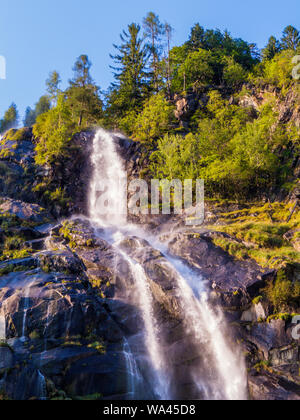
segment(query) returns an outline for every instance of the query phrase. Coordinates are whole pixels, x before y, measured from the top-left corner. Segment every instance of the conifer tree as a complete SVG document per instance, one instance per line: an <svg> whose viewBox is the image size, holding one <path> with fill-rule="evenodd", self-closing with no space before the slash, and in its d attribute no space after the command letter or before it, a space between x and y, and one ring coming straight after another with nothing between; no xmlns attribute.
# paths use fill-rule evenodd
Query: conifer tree
<svg viewBox="0 0 300 420"><path fill-rule="evenodd" d="M49 77L46 81L47 91L50 96L52 102L53 101L55 105L57 102L58 97L61 91L60 90L59 86L61 83L61 79L59 73L56 71L52 71L54 72L50 73Z"/></svg>
<svg viewBox="0 0 300 420"><path fill-rule="evenodd" d="M162 37L165 31L164 25L160 21L159 16L153 13L154 12L149 12L143 23L145 32L145 36L148 41L148 48L150 52L151 56L152 78L152 84L155 91L157 92L159 83L158 79L159 65L159 61L161 56L162 48Z"/></svg>
<svg viewBox="0 0 300 420"><path fill-rule="evenodd" d="M96 124L101 117L103 104L100 98L99 87L95 85L90 73L90 69L92 65L87 55L80 55L77 59L73 68L74 76L70 83L70 87L66 90L67 104L70 107L73 119L77 119L77 123L79 127Z"/></svg>
<svg viewBox="0 0 300 420"><path fill-rule="evenodd" d="M125 111L140 106L147 90L146 69L147 58L148 54L142 38L139 36L141 27L133 22L128 28L127 32L124 30L120 36L122 42L121 45L113 45L117 51L117 55L111 55L111 57L114 61L115 65L110 67L114 70L114 77L116 81L112 86L112 93L109 99L110 104L116 112Z"/></svg>
<svg viewBox="0 0 300 420"><path fill-rule="evenodd" d="M300 45L300 34L298 30L294 27L290 25L284 29L283 34L281 41L282 48L285 49L297 50L297 49Z"/></svg>
<svg viewBox="0 0 300 420"><path fill-rule="evenodd" d="M8 109L5 113L3 118L0 122L0 133L3 133L11 128L17 127L18 123L19 116L18 112L17 107L15 103L12 103Z"/></svg>
<svg viewBox="0 0 300 420"><path fill-rule="evenodd" d="M272 35L269 39L267 46L263 49L262 53L262 57L264 61L273 59L276 54L281 50L280 42L273 36Z"/></svg>

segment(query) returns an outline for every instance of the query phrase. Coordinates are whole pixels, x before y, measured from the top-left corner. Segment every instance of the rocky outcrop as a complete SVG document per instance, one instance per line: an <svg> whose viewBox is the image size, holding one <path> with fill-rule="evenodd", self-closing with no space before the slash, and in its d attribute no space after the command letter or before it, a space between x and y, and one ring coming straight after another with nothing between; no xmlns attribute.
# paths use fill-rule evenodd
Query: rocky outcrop
<svg viewBox="0 0 300 420"><path fill-rule="evenodd" d="M19 200L15 200L7 197L2 197L0 200L0 214L3 214L15 216L20 220L24 220L38 224L44 224L53 221L53 219L49 213L45 209L40 206L36 204L30 204Z"/></svg>
<svg viewBox="0 0 300 420"><path fill-rule="evenodd" d="M1 340L5 339L6 347L0 347L1 365L0 388L13 399L52 398L62 398L98 394L99 396L111 398L115 395L126 397L128 390L127 384L126 361L123 351L123 333L103 305L103 300L84 286L77 276L54 273L46 274L39 270L29 272L15 273L2 277L0 281L1 286L0 299L1 303L0 312L1 326L5 325Z"/></svg>
<svg viewBox="0 0 300 420"><path fill-rule="evenodd" d="M156 397L150 385L151 375L147 361L145 343L142 337L143 323L140 311L136 305L135 282L128 258L142 266L149 283L154 302L161 342L168 357L167 362L174 385L172 391L176 398L196 398L199 392L193 386L193 375L201 360L201 355L186 327L186 321L181 307L180 294L174 274L163 254L151 246L148 242L137 237L129 237L122 240L117 247L111 245L104 237L104 232L92 226L88 220L76 219L64 222L52 228L34 228L41 240L45 239L47 249L22 260L13 260L0 264L0 269L10 266L9 272L0 277L0 342L1 365L0 374L0 388L8 397L16 399L78 399L94 394L94 398L123 399L131 398L128 375L128 344L133 354L139 374L138 393L146 398ZM169 241L170 252L184 260L199 273L199 281L204 275L210 283L213 299L222 304L229 320L234 323L232 333L244 348L249 368L249 390L252 399L296 399L300 396L297 384L297 368L299 361L299 349L291 335L291 324L280 319L267 322L270 310L262 303L251 304L252 295L264 282L265 273L258 266L246 261L240 263L212 244L209 232L198 233L182 232L162 236ZM261 361L269 361L267 366Z"/></svg>
<svg viewBox="0 0 300 420"><path fill-rule="evenodd" d="M194 233L175 233L169 237L169 250L173 255L181 258L208 280L212 288L217 292L229 293L233 296L231 304L234 300L238 303L238 298L247 294L249 298L253 298L256 294L265 284L266 279L274 273L262 270L254 261L240 261L231 256L220 248L215 246L211 240L212 237L210 232L198 233Z"/></svg>
<svg viewBox="0 0 300 420"><path fill-rule="evenodd" d="M35 165L34 158L35 153L34 151L35 145L31 129L23 129L19 131L11 130L5 134L0 141L0 188L1 196L9 196L15 199L18 199L35 202L36 196L33 191L34 184L45 174L43 168L40 168Z"/></svg>

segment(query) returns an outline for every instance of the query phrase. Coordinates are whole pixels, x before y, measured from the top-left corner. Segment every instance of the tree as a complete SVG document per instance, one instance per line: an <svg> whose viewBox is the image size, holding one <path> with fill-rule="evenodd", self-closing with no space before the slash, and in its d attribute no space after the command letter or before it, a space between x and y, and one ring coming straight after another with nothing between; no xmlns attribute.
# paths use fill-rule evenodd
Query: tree
<svg viewBox="0 0 300 420"><path fill-rule="evenodd" d="M267 46L263 49L262 54L263 59L264 61L271 60L275 57L276 54L280 52L281 48L280 42L273 36L272 35L269 39Z"/></svg>
<svg viewBox="0 0 300 420"><path fill-rule="evenodd" d="M223 73L224 80L227 85L233 88L237 88L239 86L244 82L247 80L247 73L240 64L235 62L233 58L226 57L225 60L225 65Z"/></svg>
<svg viewBox="0 0 300 420"><path fill-rule="evenodd" d="M66 92L67 102L67 106L70 108L73 120L76 120L78 127L83 127L87 128L92 125L96 125L102 116L102 111L103 105L101 100L99 96L99 89L96 85L89 84L89 85L78 87L80 86L71 86Z"/></svg>
<svg viewBox="0 0 300 420"><path fill-rule="evenodd" d="M49 111L51 107L51 103L50 99L48 95L43 95L36 104L35 107L35 111L36 117L37 117L42 114Z"/></svg>
<svg viewBox="0 0 300 420"><path fill-rule="evenodd" d="M264 78L267 82L278 86L281 88L288 87L293 80L292 75L293 66L292 59L295 53L291 50L284 50L278 54L271 60L265 63L264 72Z"/></svg>
<svg viewBox="0 0 300 420"><path fill-rule="evenodd" d="M115 61L115 66L111 68L115 71L114 76L117 82L112 85L112 91L109 100L109 104L111 111L121 115L134 108L139 108L142 103L147 87L146 77L147 49L143 44L143 40L139 36L140 30L140 26L133 23L128 26L128 32L124 31L120 36L122 43L120 46L114 45L115 49L119 52L115 55L111 55L111 58Z"/></svg>
<svg viewBox="0 0 300 420"><path fill-rule="evenodd" d="M38 165L50 164L62 155L66 153L68 144L76 130L76 124L75 124L69 107L63 94L61 94L58 99L57 106L42 114L37 119L37 121L33 128L33 134L37 140L36 151L36 155L35 160Z"/></svg>
<svg viewBox="0 0 300 420"><path fill-rule="evenodd" d="M146 144L151 145L152 142L162 136L171 129L171 125L174 118L174 107L169 105L169 104L162 94L163 93L158 93L160 94L153 95L146 103L142 112L138 116L136 120L135 126L134 137L138 140Z"/></svg>
<svg viewBox="0 0 300 420"><path fill-rule="evenodd" d="M290 25L284 29L283 34L281 41L282 48L285 49L297 50L297 49L300 45L300 35L298 30L294 27Z"/></svg>
<svg viewBox="0 0 300 420"><path fill-rule="evenodd" d="M191 33L189 39L186 44L188 46L189 50L196 51L199 49L204 47L204 41L205 31L203 27L198 23L194 25L195 26L191 29Z"/></svg>
<svg viewBox="0 0 300 420"><path fill-rule="evenodd" d="M191 52L188 56L184 62L180 67L178 71L178 76L182 83L182 90L186 90L193 87L198 87L209 84L213 81L214 73L212 66L213 61L213 57L211 52L201 49L193 52Z"/></svg>
<svg viewBox="0 0 300 420"><path fill-rule="evenodd" d="M16 104L12 103L11 105L6 112L5 111L4 117L0 122L0 133L3 133L11 128L13 128L17 126L19 117L17 108Z"/></svg>
<svg viewBox="0 0 300 420"><path fill-rule="evenodd" d="M159 17L152 12L149 12L143 23L145 32L145 36L148 41L148 48L152 57L152 61L151 65L152 69L152 83L155 91L158 92L158 74L159 62L161 54L162 47L161 46L161 40L165 30L164 25L161 24Z"/></svg>
<svg viewBox="0 0 300 420"><path fill-rule="evenodd" d="M169 25L166 21L164 31L166 35L167 45L167 87L169 99L171 98L171 59L170 55L171 47L171 41L173 30L173 29L170 24Z"/></svg>
<svg viewBox="0 0 300 420"><path fill-rule="evenodd" d="M92 78L90 74L90 69L92 65L87 55L82 55L77 58L73 68L74 76L70 83L74 86L79 87L85 87L85 86L93 84L93 82Z"/></svg>
<svg viewBox="0 0 300 420"><path fill-rule="evenodd" d="M26 127L30 127L35 124L36 120L36 115L35 110L30 107L27 107L25 112L25 116L23 122L24 126Z"/></svg>
<svg viewBox="0 0 300 420"><path fill-rule="evenodd" d="M77 124L79 127L83 126L88 127L89 125L96 124L102 115L102 102L100 98L99 88L94 83L90 73L90 69L92 65L87 55L81 55L76 61L73 68L74 76L70 82L70 86L66 93L67 101L72 113L72 118L78 120Z"/></svg>
<svg viewBox="0 0 300 420"><path fill-rule="evenodd" d="M23 123L25 127L29 127L35 124L37 117L49 111L51 107L51 101L49 96L47 95L43 95L35 105L35 107L33 110L31 107L27 107L25 112L25 116L23 122Z"/></svg>
<svg viewBox="0 0 300 420"><path fill-rule="evenodd" d="M59 86L61 83L61 79L59 73L56 71L52 71L54 72L50 73L49 77L46 81L47 91L50 96L51 99L56 105L57 99L61 91L60 90Z"/></svg>

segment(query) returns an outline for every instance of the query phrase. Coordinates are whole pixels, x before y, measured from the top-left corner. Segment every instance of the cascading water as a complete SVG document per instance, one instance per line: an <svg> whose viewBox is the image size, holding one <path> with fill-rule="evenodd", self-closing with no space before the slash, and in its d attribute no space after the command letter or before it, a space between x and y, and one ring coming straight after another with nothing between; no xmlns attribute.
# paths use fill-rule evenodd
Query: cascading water
<svg viewBox="0 0 300 420"><path fill-rule="evenodd" d="M25 290L24 304L23 315L22 331L22 335L21 340L25 342L26 340L26 330L27 318L27 314L29 309L30 299L30 290L35 280L32 280L27 286Z"/></svg>
<svg viewBox="0 0 300 420"><path fill-rule="evenodd" d="M124 226L126 223L126 200L121 200L120 193L126 193L122 187L122 183L126 185L126 174L121 161L118 156L115 143L111 134L100 128L94 137L93 146L93 152L91 158L94 169L94 174L90 185L89 204L89 210L90 218L94 221L113 226ZM105 197L108 201L109 209L105 207ZM107 219L104 212L108 210L109 216Z"/></svg>
<svg viewBox="0 0 300 420"><path fill-rule="evenodd" d="M126 175L121 160L118 155L112 135L100 128L95 136L93 146L92 162L94 169L94 173L90 189L90 218L95 222L105 226L113 226L126 227L126 209L120 205L120 196L122 184L126 179ZM153 306L152 297L148 282L142 266L131 260L124 251L118 249L119 253L124 257L130 267L131 273L135 281L135 285L139 299L138 305L141 312L145 327L145 339L153 369L153 376L155 379L155 391L160 399L168 399L168 390L167 381L163 367L164 365L162 354L163 354L159 341L157 328L153 311ZM108 217L103 213L103 209L99 203L99 192L105 194L109 204L108 213ZM109 188L104 191L104 187ZM126 199L122 201L126 204ZM118 248L117 244L113 245Z"/></svg>
<svg viewBox="0 0 300 420"><path fill-rule="evenodd" d="M133 261L122 251L120 251L121 254L128 263L134 279L139 299L138 305L141 310L145 327L146 341L146 345L152 362L154 382L153 386L159 398L163 400L166 400L170 398L168 393L169 385L168 377L165 371L165 361L163 355L162 349L159 342L159 331L156 323L156 319L153 310L153 301L151 292L145 271L141 265Z"/></svg>
<svg viewBox="0 0 300 420"><path fill-rule="evenodd" d="M180 261L170 257L166 252L165 256L170 264L170 269L174 271L180 293L180 297L185 314L187 327L193 335L196 343L203 348L205 344L205 350L201 352L207 364L214 367L214 369L211 376L206 376L207 383L203 383L195 374L195 382L208 399L246 400L247 396L247 381L246 372L242 358L239 353L232 350L228 344L224 330L226 323L222 311L217 307L213 309L210 304L208 294L203 281L199 281L199 277Z"/></svg>
<svg viewBox="0 0 300 420"><path fill-rule="evenodd" d="M123 206L124 200L120 200L120 186L126 177L122 161L118 154L114 136L100 128L94 138L92 160L94 171L91 183L89 199L91 221L105 228L113 227L114 237L124 237L124 232L133 233L147 240L154 248L158 249L164 254L166 259L165 263L175 281L185 320L186 328L198 347L202 358L202 369L194 372L194 382L197 387L202 398L207 399L216 399L241 400L247 398L247 389L246 370L241 356L238 351L233 350L228 343L224 329L226 323L221 310L210 305L209 300L209 294L202 279L179 260L170 257L166 251L165 246L156 239L151 237L140 229L127 224L126 217L126 212ZM162 399L172 398L168 391L170 382L164 361L164 352L160 342L149 283L142 265L133 260L114 242L114 245L127 261L134 279L138 298L136 303L142 314L145 330L145 340L152 366L156 393ZM103 193L109 203L108 216L103 214ZM99 198L102 204L99 212Z"/></svg>
<svg viewBox="0 0 300 420"><path fill-rule="evenodd" d="M136 362L133 354L131 350L127 339L125 338L124 337L123 352L125 358L127 373L128 382L127 387L128 385L128 393L131 399L135 400L138 396L138 391L139 387L142 382L142 377L140 373Z"/></svg>
<svg viewBox="0 0 300 420"><path fill-rule="evenodd" d="M44 375L38 369L37 375L38 377L36 386L37 388L37 395L40 401L41 400L46 400L47 398L46 381Z"/></svg>
<svg viewBox="0 0 300 420"><path fill-rule="evenodd" d="M6 321L5 317L6 316L0 315L0 341L5 340L6 340Z"/></svg>

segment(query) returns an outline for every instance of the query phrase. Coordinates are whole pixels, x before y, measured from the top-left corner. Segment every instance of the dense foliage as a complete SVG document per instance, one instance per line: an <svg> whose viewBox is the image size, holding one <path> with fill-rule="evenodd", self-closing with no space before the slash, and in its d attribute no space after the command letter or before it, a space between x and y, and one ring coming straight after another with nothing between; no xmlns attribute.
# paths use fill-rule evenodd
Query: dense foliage
<svg viewBox="0 0 300 420"><path fill-rule="evenodd" d="M57 71L52 72L46 82L47 93L41 97L33 109L27 108L24 125L34 125L34 134L37 138L36 161L40 164L52 163L60 156L66 154L73 134L77 131L100 125L110 129L118 129L144 145L150 155L151 166L149 170L155 177L180 178L205 178L208 194L241 198L257 195L288 183L291 164L299 148L299 127L293 122L279 118L279 107L287 95L297 95L292 106L299 103L299 83L291 77L294 65L292 59L300 50L300 36L298 30L291 26L285 27L281 41L271 36L265 48L260 52L256 46L241 39L234 39L227 31L207 30L197 23L192 29L188 40L182 45L171 48L172 28L168 23L163 24L158 16L150 11L141 25L132 22L120 35L120 45L114 45L116 53L112 54L114 82L106 93L102 93L91 77L91 62L85 54L78 57L73 68L74 76L63 93L60 88L61 79ZM13 103L0 123L0 131L3 132L17 124L19 118L16 107ZM175 113L178 100L188 100L191 96L196 104L186 117ZM254 105L248 102L259 90L264 92L263 100Z"/></svg>

